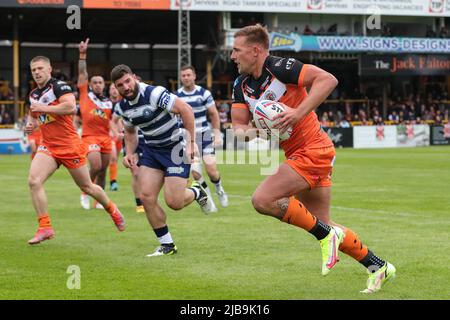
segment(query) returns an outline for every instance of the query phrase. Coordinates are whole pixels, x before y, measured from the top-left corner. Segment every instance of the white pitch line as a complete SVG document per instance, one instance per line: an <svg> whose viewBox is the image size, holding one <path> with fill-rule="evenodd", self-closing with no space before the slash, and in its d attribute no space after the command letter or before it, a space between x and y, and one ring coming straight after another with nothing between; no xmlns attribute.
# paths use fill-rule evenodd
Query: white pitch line
<svg viewBox="0 0 450 320"><path fill-rule="evenodd" d="M333 206L332 204L331 208L333 209L345 211L360 212L364 213L385 214L400 216L415 216L416 214L408 212L399 212L383 210L378 210L363 208L344 207L342 206ZM251 196L242 195L230 194L229 193L229 197L236 198L251 200Z"/></svg>
<svg viewBox="0 0 450 320"><path fill-rule="evenodd" d="M337 206L331 206L332 209L347 211L371 213L387 214L399 216L415 216L416 214L408 212L400 212L381 210L377 210L362 208L356 208Z"/></svg>

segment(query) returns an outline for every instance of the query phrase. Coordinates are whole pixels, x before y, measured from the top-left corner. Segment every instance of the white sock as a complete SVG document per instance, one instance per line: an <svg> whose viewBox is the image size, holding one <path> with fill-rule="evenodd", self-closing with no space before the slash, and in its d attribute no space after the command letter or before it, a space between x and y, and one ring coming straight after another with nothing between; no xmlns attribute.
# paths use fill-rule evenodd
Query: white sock
<svg viewBox="0 0 450 320"><path fill-rule="evenodd" d="M173 240L171 236L170 232L167 233L161 237L158 237L159 242L162 244L172 244L173 242Z"/></svg>
<svg viewBox="0 0 450 320"><path fill-rule="evenodd" d="M173 243L173 240L170 233L167 225L165 226L157 229L153 229L158 239L161 244L169 244Z"/></svg>
<svg viewBox="0 0 450 320"><path fill-rule="evenodd" d="M219 177L218 181L214 182L212 180L210 181L214 184L216 191L216 192L222 189L221 182L221 178Z"/></svg>

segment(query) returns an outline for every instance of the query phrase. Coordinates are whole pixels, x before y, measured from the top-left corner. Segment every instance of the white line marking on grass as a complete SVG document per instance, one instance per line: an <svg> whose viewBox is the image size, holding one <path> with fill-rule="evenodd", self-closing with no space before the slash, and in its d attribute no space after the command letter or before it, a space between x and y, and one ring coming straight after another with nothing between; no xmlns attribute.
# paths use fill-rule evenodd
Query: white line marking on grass
<svg viewBox="0 0 450 320"><path fill-rule="evenodd" d="M400 216L415 216L416 214L408 212L398 212L382 210L377 210L362 208L356 208L337 206L331 206L332 209L357 212L369 213L373 213L386 214Z"/></svg>
<svg viewBox="0 0 450 320"><path fill-rule="evenodd" d="M342 206L333 206L332 204L331 209L332 209L355 212L370 213L386 214L400 216L414 216L418 214L416 214L408 212L399 212L383 210L378 210L363 208L344 207ZM250 201L251 200L251 196L242 195L230 194L229 193L229 197L234 198L246 199Z"/></svg>
<svg viewBox="0 0 450 320"><path fill-rule="evenodd" d="M229 197L236 198L246 199L250 200L251 198L251 196L243 195L228 194Z"/></svg>

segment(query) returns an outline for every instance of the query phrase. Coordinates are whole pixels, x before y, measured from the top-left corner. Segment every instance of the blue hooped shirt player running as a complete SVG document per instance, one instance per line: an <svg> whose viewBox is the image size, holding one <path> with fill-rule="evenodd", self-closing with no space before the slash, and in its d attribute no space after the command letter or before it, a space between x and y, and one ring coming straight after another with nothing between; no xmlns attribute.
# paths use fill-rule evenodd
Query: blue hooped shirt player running
<svg viewBox="0 0 450 320"><path fill-rule="evenodd" d="M163 87L148 85L137 81L136 77L129 67L125 65L117 65L111 72L111 78L123 99L116 105L115 112L122 118L125 129L125 136L126 154L123 160L123 164L130 169L138 165L138 184L140 192L139 197L143 204L149 221L161 245L148 257L176 254L177 250L166 223L166 215L163 208L158 204L158 196L164 185L164 198L168 207L174 210L180 210L196 200L205 213L211 213L211 200L207 193L198 183L194 182L190 188L186 188L188 178L190 171L190 162L194 158L195 142L195 124L194 115L190 106ZM142 156L138 158L135 152L138 144L137 127L143 135L145 144L143 148ZM178 122L177 115L181 116L186 130L186 134L181 130Z"/></svg>
<svg viewBox="0 0 450 320"><path fill-rule="evenodd" d="M116 106L115 113L122 117L125 128L139 128L139 133L142 135L146 148L142 148L142 156L139 160L139 165L144 165L151 168L160 169L165 171L165 176L177 176L188 179L190 167L188 159L183 155L187 145L176 117L171 111L176 97L161 86L154 87L143 83L138 83L139 92L135 98L129 101L124 99Z"/></svg>

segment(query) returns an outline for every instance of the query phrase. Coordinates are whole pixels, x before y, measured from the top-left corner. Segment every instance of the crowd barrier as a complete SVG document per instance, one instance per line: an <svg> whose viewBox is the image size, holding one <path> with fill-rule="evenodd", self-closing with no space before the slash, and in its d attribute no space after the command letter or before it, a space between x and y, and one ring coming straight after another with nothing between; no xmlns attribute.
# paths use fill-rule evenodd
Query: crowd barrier
<svg viewBox="0 0 450 320"><path fill-rule="evenodd" d="M28 142L24 135L23 130L11 129L0 129L0 154L17 154L28 153L30 152Z"/></svg>
<svg viewBox="0 0 450 320"><path fill-rule="evenodd" d="M329 135L336 147L369 148L386 148L409 147L416 147L432 145L450 145L450 123L443 125L428 125L424 124L418 125L391 125L369 126L357 126L349 128L324 128L325 132Z"/></svg>
<svg viewBox="0 0 450 320"><path fill-rule="evenodd" d="M431 130L430 140L430 144L433 145L450 145L450 124L446 124L445 126L431 126L430 130Z"/></svg>

